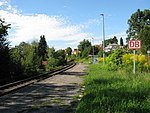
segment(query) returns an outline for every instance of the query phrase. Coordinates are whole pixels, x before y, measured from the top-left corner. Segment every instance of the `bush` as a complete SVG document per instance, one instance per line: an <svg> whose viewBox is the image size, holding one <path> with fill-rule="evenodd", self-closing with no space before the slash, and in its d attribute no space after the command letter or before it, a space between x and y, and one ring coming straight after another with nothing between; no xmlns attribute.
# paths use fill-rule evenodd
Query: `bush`
<svg viewBox="0 0 150 113"><path fill-rule="evenodd" d="M149 63L148 65L148 60L146 56L144 55L137 55L136 53L136 65L137 71L141 72L148 71L150 67ZM124 54L122 57L123 64L124 66L128 66L133 67L134 54Z"/></svg>
<svg viewBox="0 0 150 113"><path fill-rule="evenodd" d="M103 62L103 58L101 57L99 57L98 60L99 63L102 63Z"/></svg>
<svg viewBox="0 0 150 113"><path fill-rule="evenodd" d="M125 50L121 49L116 49L115 51L106 58L106 62L107 64L108 70L113 70L115 71L121 68L123 68L127 71L132 70L133 68L133 66L134 54L127 53ZM150 69L150 63L148 63L148 57L147 59L146 55L140 55L136 54L136 70L141 73L144 72L148 72ZM99 62L102 62L103 59L101 58L99 58Z"/></svg>
<svg viewBox="0 0 150 113"><path fill-rule="evenodd" d="M125 51L121 49L118 49L114 50L112 54L108 56L107 61L108 69L111 70L117 70L122 64L122 57L125 52L123 52Z"/></svg>

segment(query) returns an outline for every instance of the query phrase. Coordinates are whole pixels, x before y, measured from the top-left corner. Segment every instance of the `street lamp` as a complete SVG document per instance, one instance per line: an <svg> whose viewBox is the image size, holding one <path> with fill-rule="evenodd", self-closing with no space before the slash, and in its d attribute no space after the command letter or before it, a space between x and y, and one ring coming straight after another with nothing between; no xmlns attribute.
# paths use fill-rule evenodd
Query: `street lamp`
<svg viewBox="0 0 150 113"><path fill-rule="evenodd" d="M92 36L93 44L93 64L94 62L94 38Z"/></svg>
<svg viewBox="0 0 150 113"><path fill-rule="evenodd" d="M92 36L93 44L93 58L94 56L94 38Z"/></svg>
<svg viewBox="0 0 150 113"><path fill-rule="evenodd" d="M100 14L103 18L103 64L105 64L105 35L104 22L104 14Z"/></svg>

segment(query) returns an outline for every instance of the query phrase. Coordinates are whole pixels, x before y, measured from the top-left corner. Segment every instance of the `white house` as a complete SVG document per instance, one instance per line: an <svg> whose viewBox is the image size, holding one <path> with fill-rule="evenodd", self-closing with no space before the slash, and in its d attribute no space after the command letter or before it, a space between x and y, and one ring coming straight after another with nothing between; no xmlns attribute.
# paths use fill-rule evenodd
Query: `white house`
<svg viewBox="0 0 150 113"><path fill-rule="evenodd" d="M109 52L114 50L120 46L117 44L109 44L108 46L104 48L105 53L106 52Z"/></svg>

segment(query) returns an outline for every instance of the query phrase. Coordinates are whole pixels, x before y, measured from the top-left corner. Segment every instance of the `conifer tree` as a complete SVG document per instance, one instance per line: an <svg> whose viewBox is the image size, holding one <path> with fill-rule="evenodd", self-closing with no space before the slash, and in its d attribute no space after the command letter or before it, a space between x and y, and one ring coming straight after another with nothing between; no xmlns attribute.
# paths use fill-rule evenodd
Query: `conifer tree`
<svg viewBox="0 0 150 113"><path fill-rule="evenodd" d="M0 20L0 78L5 78L9 76L9 62L10 58L9 55L9 43L5 37L8 35L8 29L10 28L10 24L8 24L4 21L1 19Z"/></svg>
<svg viewBox="0 0 150 113"><path fill-rule="evenodd" d="M38 48L38 54L42 59L43 61L46 60L47 56L48 58L47 47L48 49L47 43L45 39L45 37L46 36L42 35L41 34L39 43Z"/></svg>
<svg viewBox="0 0 150 113"><path fill-rule="evenodd" d="M121 46L125 45L123 43L123 38L121 36L120 41L120 46Z"/></svg>

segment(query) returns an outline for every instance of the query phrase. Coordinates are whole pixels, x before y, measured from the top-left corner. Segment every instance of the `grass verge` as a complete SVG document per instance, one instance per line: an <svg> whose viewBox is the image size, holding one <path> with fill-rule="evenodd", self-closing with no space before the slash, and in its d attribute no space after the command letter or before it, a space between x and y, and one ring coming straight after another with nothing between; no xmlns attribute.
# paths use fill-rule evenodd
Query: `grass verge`
<svg viewBox="0 0 150 113"><path fill-rule="evenodd" d="M150 74L145 75L136 77L136 79L133 75L129 75L123 71L114 72L112 71L108 71L107 68L99 64L97 65L93 65L93 64L89 66L89 73L85 78L85 90L84 95L82 99L79 103L76 110L77 113L150 113Z"/></svg>

